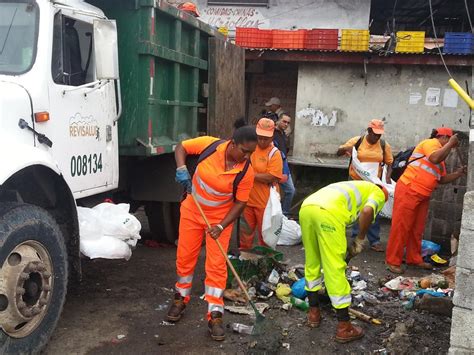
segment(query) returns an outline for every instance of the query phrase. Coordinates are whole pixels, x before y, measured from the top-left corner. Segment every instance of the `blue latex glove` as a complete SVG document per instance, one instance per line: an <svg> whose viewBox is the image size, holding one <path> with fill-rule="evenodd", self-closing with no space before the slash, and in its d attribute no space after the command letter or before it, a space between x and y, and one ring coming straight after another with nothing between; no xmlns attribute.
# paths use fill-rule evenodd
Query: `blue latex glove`
<svg viewBox="0 0 474 355"><path fill-rule="evenodd" d="M192 184L191 177L186 167L186 166L177 169L176 172L175 180L182 185L185 189L187 193L191 193L192 191Z"/></svg>

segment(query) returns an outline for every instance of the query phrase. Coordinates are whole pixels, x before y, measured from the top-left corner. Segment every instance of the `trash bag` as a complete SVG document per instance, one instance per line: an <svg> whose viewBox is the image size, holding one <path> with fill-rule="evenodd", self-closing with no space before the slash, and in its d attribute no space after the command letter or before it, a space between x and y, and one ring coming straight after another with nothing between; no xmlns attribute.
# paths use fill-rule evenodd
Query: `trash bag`
<svg viewBox="0 0 474 355"><path fill-rule="evenodd" d="M283 245L288 246L295 245L301 243L302 239L302 234L300 225L294 220L290 220L285 216L283 216L282 221L282 227L279 239L278 240L277 245Z"/></svg>
<svg viewBox="0 0 474 355"><path fill-rule="evenodd" d="M283 216L279 194L273 185L270 189L269 199L266 206L264 213L262 225L262 236L265 243L271 248L275 249L282 230L282 224Z"/></svg>
<svg viewBox="0 0 474 355"><path fill-rule="evenodd" d="M391 219L392 215L395 189L396 185L395 181L391 180L391 184L387 184L386 181L387 166L384 164L383 170L382 179L378 178L379 163L363 163L358 160L357 156L357 152L355 148L353 148L352 157L352 166L354 170L363 180L373 182L373 183L383 185L387 190L390 198L386 202L379 215L383 217Z"/></svg>
<svg viewBox="0 0 474 355"><path fill-rule="evenodd" d="M422 249L421 254L423 258L426 256L431 256L431 255L439 253L441 249L441 246L438 244L431 241L425 240L423 238L422 243Z"/></svg>
<svg viewBox="0 0 474 355"><path fill-rule="evenodd" d="M124 259L128 260L131 256L131 247L136 246L137 240L141 238L139 234L141 229L141 225L137 218L129 213L129 204L122 204L102 203L92 208L77 207L80 233L80 247L81 253L90 258Z"/></svg>
<svg viewBox="0 0 474 355"><path fill-rule="evenodd" d="M307 296L307 292L305 289L305 280L306 279L302 278L295 282L294 282L292 286L291 285L292 294L296 297L300 299L305 299Z"/></svg>

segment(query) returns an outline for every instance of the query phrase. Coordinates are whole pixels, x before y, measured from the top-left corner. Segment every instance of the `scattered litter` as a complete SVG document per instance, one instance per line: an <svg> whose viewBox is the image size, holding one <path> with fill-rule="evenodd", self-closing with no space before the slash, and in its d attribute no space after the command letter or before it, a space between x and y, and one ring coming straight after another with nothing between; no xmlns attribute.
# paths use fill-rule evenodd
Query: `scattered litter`
<svg viewBox="0 0 474 355"><path fill-rule="evenodd" d="M282 343L282 347L288 350L290 350L290 343Z"/></svg>
<svg viewBox="0 0 474 355"><path fill-rule="evenodd" d="M254 315L255 313L253 309L250 305L246 306L231 306L227 305L223 308L231 313L249 315ZM260 313L262 313L269 308L269 304L261 302L262 303L255 303L255 306Z"/></svg>
<svg viewBox="0 0 474 355"><path fill-rule="evenodd" d="M305 279L303 278L299 280L293 283L293 284L291 287L291 293L296 297L300 299L302 299L306 298L307 294L307 292L305 289Z"/></svg>
<svg viewBox="0 0 474 355"><path fill-rule="evenodd" d="M126 339L126 335L120 334L118 336L117 334L117 339L120 340L124 339L125 337Z"/></svg>
<svg viewBox="0 0 474 355"><path fill-rule="evenodd" d="M438 244L431 241L425 240L423 238L422 242L422 246L421 255L424 259L427 256L431 256L431 255L439 253L441 249L441 246Z"/></svg>
<svg viewBox="0 0 474 355"><path fill-rule="evenodd" d="M350 274L350 279L354 281L359 281L361 280L361 276L359 271L352 270Z"/></svg>
<svg viewBox="0 0 474 355"><path fill-rule="evenodd" d="M165 292L168 293L175 293L175 291L171 288L161 287L160 289Z"/></svg>
<svg viewBox="0 0 474 355"><path fill-rule="evenodd" d="M291 297L290 300L291 304L297 308L303 311L308 311L309 309L309 305L307 302L295 297Z"/></svg>
<svg viewBox="0 0 474 355"><path fill-rule="evenodd" d="M412 279L401 276L399 276L385 283L385 285L388 289L396 291L405 290L412 290L416 289L416 285L414 281Z"/></svg>
<svg viewBox="0 0 474 355"><path fill-rule="evenodd" d="M366 289L367 288L367 284L366 281L362 280L361 280L353 283L352 288L353 291L361 291Z"/></svg>
<svg viewBox="0 0 474 355"><path fill-rule="evenodd" d="M247 301L241 289L225 289L223 295L224 299L235 302L245 304L247 303Z"/></svg>
<svg viewBox="0 0 474 355"><path fill-rule="evenodd" d="M292 304L290 303L285 303L280 307L283 309L287 311L288 311L292 308Z"/></svg>
<svg viewBox="0 0 474 355"><path fill-rule="evenodd" d="M278 284L280 277L280 276L276 270L274 268L268 277L268 282L275 285Z"/></svg>
<svg viewBox="0 0 474 355"><path fill-rule="evenodd" d="M171 322L165 321L163 320L160 324L160 325L167 326L173 326L176 324Z"/></svg>
<svg viewBox="0 0 474 355"><path fill-rule="evenodd" d="M442 272L448 283L448 287L454 289L455 287L455 282L456 266L450 266L450 267Z"/></svg>
<svg viewBox="0 0 474 355"><path fill-rule="evenodd" d="M275 292L276 292L276 297L285 303L291 302L290 301L289 295L291 294L291 287L287 284L280 284L282 283L278 284Z"/></svg>
<svg viewBox="0 0 474 355"><path fill-rule="evenodd" d="M267 299L271 297L274 293L270 287L266 284L263 282L257 282L256 286L257 296L260 298Z"/></svg>
<svg viewBox="0 0 474 355"><path fill-rule="evenodd" d="M366 314L359 311L357 311L351 308L349 308L349 314L353 316L358 319L365 321L365 322L377 325L379 325L383 323L378 319L372 317Z"/></svg>
<svg viewBox="0 0 474 355"><path fill-rule="evenodd" d="M252 334L253 330L254 327L239 323L232 323L230 326L234 332L241 334L245 334L249 335Z"/></svg>
<svg viewBox="0 0 474 355"><path fill-rule="evenodd" d="M167 304L164 304L160 305L153 310L157 311L161 311L168 308L168 305Z"/></svg>
<svg viewBox="0 0 474 355"><path fill-rule="evenodd" d="M430 294L424 294L422 298L417 298L414 303L414 307L417 309L424 310L434 314L444 315L450 317L452 316L453 303L452 298L448 297L442 297L434 296Z"/></svg>

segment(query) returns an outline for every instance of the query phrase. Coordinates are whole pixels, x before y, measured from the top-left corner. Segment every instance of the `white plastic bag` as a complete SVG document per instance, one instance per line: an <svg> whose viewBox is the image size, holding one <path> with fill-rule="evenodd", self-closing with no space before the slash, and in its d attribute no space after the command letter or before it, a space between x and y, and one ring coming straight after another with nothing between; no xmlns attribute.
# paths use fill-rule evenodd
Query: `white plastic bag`
<svg viewBox="0 0 474 355"><path fill-rule="evenodd" d="M282 223L282 227L279 239L278 240L277 245L284 245L288 246L295 245L301 243L302 239L302 234L300 225L294 220L290 220L285 216L283 216Z"/></svg>
<svg viewBox="0 0 474 355"><path fill-rule="evenodd" d="M129 204L120 204L102 203L92 208L77 207L80 232L80 249L83 254L91 258L97 258L118 259L123 258L127 260L131 257L131 247L134 247L140 237L141 224L135 217L129 213Z"/></svg>
<svg viewBox="0 0 474 355"><path fill-rule="evenodd" d="M363 180L372 182L376 184L380 184L384 186L387 190L389 194L389 198L386 202L379 215L386 218L391 218L393 209L394 197L395 190L396 184L392 179L390 184L386 184L386 176L387 168L386 164L383 168L382 181L378 176L379 163L363 163L358 160L357 152L354 146L352 153L352 166L354 170Z"/></svg>
<svg viewBox="0 0 474 355"><path fill-rule="evenodd" d="M265 243L269 246L274 249L276 246L281 232L282 226L282 222L283 216L279 194L273 185L270 189L269 199L266 206L264 213L262 225L262 236Z"/></svg>

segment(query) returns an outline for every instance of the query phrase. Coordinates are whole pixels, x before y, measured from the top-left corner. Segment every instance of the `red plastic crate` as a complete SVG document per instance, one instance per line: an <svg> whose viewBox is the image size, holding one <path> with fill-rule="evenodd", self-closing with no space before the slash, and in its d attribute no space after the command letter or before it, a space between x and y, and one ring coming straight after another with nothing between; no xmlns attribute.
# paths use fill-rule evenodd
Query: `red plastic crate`
<svg viewBox="0 0 474 355"><path fill-rule="evenodd" d="M338 50L338 29L313 29L311 30L307 30L305 37L304 48L307 49L334 50Z"/></svg>
<svg viewBox="0 0 474 355"><path fill-rule="evenodd" d="M250 48L272 48L272 30L263 30L256 28L246 28L236 27L236 36L235 41L238 46Z"/></svg>
<svg viewBox="0 0 474 355"><path fill-rule="evenodd" d="M272 30L273 38L273 43L272 47L278 49L304 49L304 45L305 37L307 30Z"/></svg>

